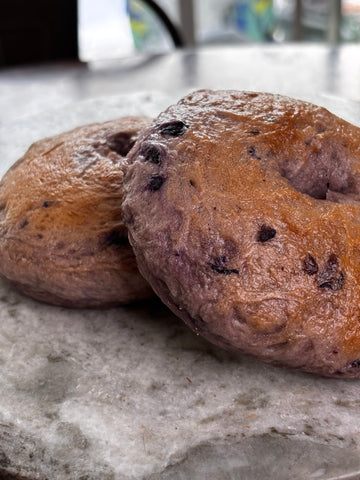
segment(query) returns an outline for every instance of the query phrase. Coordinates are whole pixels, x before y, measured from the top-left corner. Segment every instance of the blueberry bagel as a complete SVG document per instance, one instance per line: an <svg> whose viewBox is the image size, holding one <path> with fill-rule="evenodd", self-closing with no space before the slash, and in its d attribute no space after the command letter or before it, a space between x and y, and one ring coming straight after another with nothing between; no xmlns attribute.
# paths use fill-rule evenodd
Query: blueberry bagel
<svg viewBox="0 0 360 480"><path fill-rule="evenodd" d="M232 351L248 354L266 362L332 377L360 377L360 130L320 107L281 96L261 93L203 90L189 95L165 111L142 134L129 155L124 178L123 217L142 273L165 303L195 331L214 343Z"/></svg>
<svg viewBox="0 0 360 480"><path fill-rule="evenodd" d="M96 124L83 126L62 134L36 142L6 174L0 183L0 275L22 292L36 299L49 303L70 307L107 307L123 304L152 295L152 290L138 272L134 255L127 239L127 232L121 217L122 185L122 175L121 166L139 131L150 123L149 119L132 117Z"/></svg>

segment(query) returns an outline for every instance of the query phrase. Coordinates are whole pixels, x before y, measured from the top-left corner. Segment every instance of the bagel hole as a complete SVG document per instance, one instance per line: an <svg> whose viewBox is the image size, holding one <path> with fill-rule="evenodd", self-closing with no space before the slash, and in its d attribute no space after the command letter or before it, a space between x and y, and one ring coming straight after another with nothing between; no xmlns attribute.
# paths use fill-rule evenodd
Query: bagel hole
<svg viewBox="0 0 360 480"><path fill-rule="evenodd" d="M114 134L107 139L107 144L110 149L124 158L129 152L135 143L135 139L133 133L120 132Z"/></svg>
<svg viewBox="0 0 360 480"><path fill-rule="evenodd" d="M281 166L281 174L297 191L310 196L315 199L331 201L335 203L341 203L347 199L358 200L358 194L355 182L350 173L350 167L347 158L342 157L335 149L330 153L319 151L312 152L303 164L301 169L298 168L298 163L296 159L286 159Z"/></svg>
<svg viewBox="0 0 360 480"><path fill-rule="evenodd" d="M127 230L125 227L120 227L120 228L108 231L109 232L103 232L99 237L99 243L101 247L120 246L129 245Z"/></svg>

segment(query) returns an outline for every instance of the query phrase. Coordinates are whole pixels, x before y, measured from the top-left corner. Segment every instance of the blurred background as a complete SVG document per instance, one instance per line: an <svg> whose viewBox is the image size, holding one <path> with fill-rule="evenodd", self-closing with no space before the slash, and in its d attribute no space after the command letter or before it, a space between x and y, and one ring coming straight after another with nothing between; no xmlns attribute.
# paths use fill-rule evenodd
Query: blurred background
<svg viewBox="0 0 360 480"><path fill-rule="evenodd" d="M119 58L140 53L159 54L178 47L199 47L203 45L267 42L279 43L292 42L326 42L331 43L360 42L360 0L174 0L30 0L1 0L2 12L0 19L0 66L59 60L78 60L86 62Z"/></svg>

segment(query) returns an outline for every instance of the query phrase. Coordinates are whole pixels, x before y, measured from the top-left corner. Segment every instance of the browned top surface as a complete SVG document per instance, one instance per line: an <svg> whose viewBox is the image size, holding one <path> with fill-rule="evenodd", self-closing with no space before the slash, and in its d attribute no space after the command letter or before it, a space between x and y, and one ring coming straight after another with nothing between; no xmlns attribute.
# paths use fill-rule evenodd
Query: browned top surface
<svg viewBox="0 0 360 480"><path fill-rule="evenodd" d="M360 299L360 243L359 172L360 160L359 129L341 120L322 108L284 97L265 94L199 91L187 97L161 115L130 154L130 164L125 179L124 217L143 272L166 302L197 331L223 346L254 354L266 360L324 373L343 371L357 375L356 361L360 356L360 340L358 307ZM169 134L164 125L172 121L183 122L183 131L178 135ZM150 144L160 151L160 161L154 163L148 153Z"/></svg>
<svg viewBox="0 0 360 480"><path fill-rule="evenodd" d="M79 127L71 131L34 143L25 154L6 174L0 184L1 229L0 257L2 274L22 290L34 297L55 303L77 306L105 305L109 303L120 303L137 297L136 288L140 297L149 290L138 273L133 253L127 242L127 232L122 220L121 211L123 175L121 169L124 157L133 144L140 130L150 123L150 119L134 117L127 117L117 120Z"/></svg>

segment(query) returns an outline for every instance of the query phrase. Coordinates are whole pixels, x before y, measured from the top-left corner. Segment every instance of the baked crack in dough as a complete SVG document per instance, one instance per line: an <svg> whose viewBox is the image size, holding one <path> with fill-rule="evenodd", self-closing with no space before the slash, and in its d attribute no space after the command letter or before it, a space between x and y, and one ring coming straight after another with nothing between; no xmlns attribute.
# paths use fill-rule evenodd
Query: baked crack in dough
<svg viewBox="0 0 360 480"><path fill-rule="evenodd" d="M123 215L141 272L164 302L197 333L226 349L255 357L265 362L332 377L360 377L360 129L335 116L324 108L278 95L250 92L202 90L192 93L162 113L140 136L130 153L125 169Z"/></svg>

